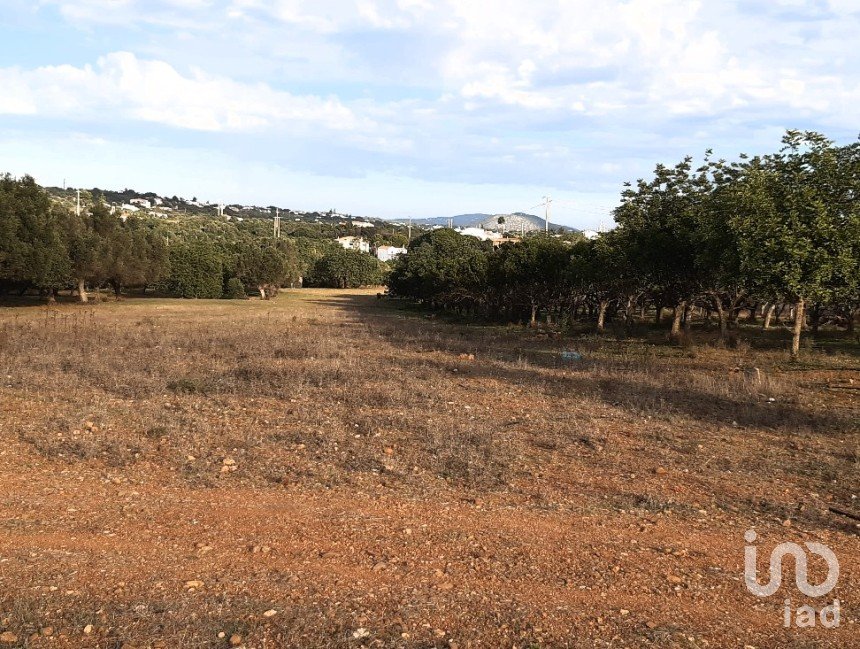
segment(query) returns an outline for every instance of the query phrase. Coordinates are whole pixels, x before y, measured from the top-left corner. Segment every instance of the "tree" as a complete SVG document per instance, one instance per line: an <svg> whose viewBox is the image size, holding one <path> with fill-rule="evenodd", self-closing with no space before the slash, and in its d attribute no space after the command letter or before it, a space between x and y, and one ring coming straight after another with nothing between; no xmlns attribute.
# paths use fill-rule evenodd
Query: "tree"
<svg viewBox="0 0 860 649"><path fill-rule="evenodd" d="M112 284L117 292L124 286L135 286L144 287L161 282L169 274L169 252L163 235L160 231L141 219L130 218L124 223L123 228L127 233L127 245L122 249L126 256L111 279Z"/></svg>
<svg viewBox="0 0 860 649"><path fill-rule="evenodd" d="M219 298L222 293L222 262L219 252L212 242L201 237L179 242L170 247L170 274L167 281L168 290L176 296L186 298Z"/></svg>
<svg viewBox="0 0 860 649"><path fill-rule="evenodd" d="M412 241L408 248L408 253L398 258L393 268L389 284L396 294L423 302L431 306L463 310L473 310L486 302L488 260L492 249L490 244L469 236L464 236L451 229L440 228L424 234Z"/></svg>
<svg viewBox="0 0 860 649"><path fill-rule="evenodd" d="M273 245L266 245L262 246L252 241L246 241L241 245L238 262L238 277L245 286L256 286L262 299L269 299L276 296L279 289L290 276L296 272L297 265L295 255L290 256L284 251Z"/></svg>
<svg viewBox="0 0 860 649"><path fill-rule="evenodd" d="M748 284L762 287L793 302L795 306L791 356L798 357L808 302L826 302L833 298L837 287L844 282L850 286L856 277L858 241L860 237L860 212L857 207L858 179L855 145L842 150L817 132L789 131L783 139L783 148L779 153L752 160L742 171L740 208L732 222L738 237L742 271Z"/></svg>
<svg viewBox="0 0 860 649"><path fill-rule="evenodd" d="M597 307L597 331L602 332L605 328L605 320L608 307L615 300L624 300L626 322L629 326L633 317L632 310L640 291L640 285L635 272L630 266L626 248L625 233L619 229L602 235L594 240L582 240L573 247L568 270L570 286L580 295L595 302Z"/></svg>
<svg viewBox="0 0 860 649"><path fill-rule="evenodd" d="M499 297L499 302L520 309L528 309L530 324L535 327L538 311L545 309L548 315L568 293L567 282L567 270L569 250L565 244L552 237L542 236L530 238L520 243L506 243L490 258L489 269L489 282Z"/></svg>
<svg viewBox="0 0 860 649"><path fill-rule="evenodd" d="M665 303L671 304L675 309L670 336L676 340L680 333L680 323L693 298L701 289L702 281L696 261L697 251L697 227L708 190L707 184L691 177L692 158L688 157L673 167L657 165L652 181L638 180L635 188L628 184L622 194L622 205L615 210L615 219L627 238L631 260L655 297L659 309Z"/></svg>
<svg viewBox="0 0 860 649"><path fill-rule="evenodd" d="M737 232L731 226L731 217L739 210L738 183L739 167L726 164L724 160L712 161L708 150L705 164L698 171L695 181L701 200L701 209L696 211L697 219L694 235L696 276L701 279L701 289L706 296L709 304L717 311L721 340L726 340L730 314L734 313L741 302L749 294L749 286L745 284L741 271Z"/></svg>
<svg viewBox="0 0 860 649"><path fill-rule="evenodd" d="M23 287L36 286L52 301L57 290L68 284L71 266L65 239L60 225L66 213L62 208L53 204L45 191L28 175L18 180L7 174L0 177L0 282Z"/></svg>
<svg viewBox="0 0 860 649"><path fill-rule="evenodd" d="M88 303L86 284L98 275L99 263L99 251L101 247L98 237L93 228L91 219L86 214L78 215L70 213L65 221L65 234L71 266L71 275L77 287L79 302Z"/></svg>
<svg viewBox="0 0 860 649"><path fill-rule="evenodd" d="M355 288L363 286L378 285L385 281L385 266L372 255L354 250L346 250L339 246L334 248L317 260L307 279L310 286L341 288Z"/></svg>

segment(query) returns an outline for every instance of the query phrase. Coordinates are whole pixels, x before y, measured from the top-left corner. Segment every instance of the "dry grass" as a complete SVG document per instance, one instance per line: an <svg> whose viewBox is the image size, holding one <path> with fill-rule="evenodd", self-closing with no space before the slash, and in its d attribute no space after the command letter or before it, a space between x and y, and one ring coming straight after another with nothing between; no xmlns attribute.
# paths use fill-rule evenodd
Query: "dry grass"
<svg viewBox="0 0 860 649"><path fill-rule="evenodd" d="M68 629L68 646L227 646L217 632L239 633L253 646L394 646L499 645L594 646L615 636L636 643L710 642L712 647L745 639L758 646L788 646L797 639L780 629L779 602L763 608L736 584L744 525L785 536L782 520L792 520L791 533L826 538L844 559L842 589L856 591L857 527L826 510L831 503L857 510L860 363L855 349L833 354L812 352L806 365L791 365L781 352L706 346L676 348L647 341L443 323L374 297L371 291L302 291L284 292L276 302L191 302L145 299L87 307L19 307L0 310L0 438L5 475L0 500L0 630L14 629L22 646L56 646L60 629ZM666 566L663 559L639 554L670 539L691 553L691 565ZM666 570L689 572L683 603L665 583ZM205 598L176 587L202 570L208 573ZM55 640L28 638L47 624L56 628ZM562 362L564 349L581 351L583 361ZM727 622L716 613L732 606L743 612ZM275 548L271 554L247 553L248 544ZM816 643L839 642L846 636L819 634ZM558 577L563 565L578 566L575 577ZM352 637L358 626L373 630L368 638ZM857 614L847 597L842 620ZM97 628L93 636L80 636L87 622ZM259 615L270 607L280 612L270 620Z"/></svg>

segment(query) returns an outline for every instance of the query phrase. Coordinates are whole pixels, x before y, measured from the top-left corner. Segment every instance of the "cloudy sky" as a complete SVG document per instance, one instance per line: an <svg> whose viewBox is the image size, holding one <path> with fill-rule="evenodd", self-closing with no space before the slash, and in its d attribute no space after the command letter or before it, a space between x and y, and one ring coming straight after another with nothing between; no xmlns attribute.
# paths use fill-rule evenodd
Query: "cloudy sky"
<svg viewBox="0 0 860 649"><path fill-rule="evenodd" d="M860 130L860 0L848 0L356 0L3 0L0 28L0 170L34 175L41 183L149 190L217 201L281 205L301 209L330 209L382 217L424 216L529 210L547 193L555 199L553 220L585 228L605 223L623 182L645 175L658 160L669 163L711 147L724 156L773 150L786 127L821 130L838 141L851 141Z"/></svg>

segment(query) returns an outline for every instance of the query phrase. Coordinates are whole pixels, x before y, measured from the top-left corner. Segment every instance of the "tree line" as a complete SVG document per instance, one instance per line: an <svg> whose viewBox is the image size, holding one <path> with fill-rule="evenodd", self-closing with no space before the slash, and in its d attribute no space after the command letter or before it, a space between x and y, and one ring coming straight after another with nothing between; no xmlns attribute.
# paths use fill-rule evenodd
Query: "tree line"
<svg viewBox="0 0 860 649"><path fill-rule="evenodd" d="M802 329L810 325L815 331L826 319L853 331L860 305L860 141L840 147L816 132L787 131L779 152L727 162L708 151L700 165L688 157L673 166L656 165L652 178L626 184L614 214L617 228L594 239L572 243L551 237L533 237L493 249L489 244L441 228L411 241L408 254L396 263L390 279L391 292L434 307L509 321L558 321L591 317L600 331L610 317L630 325L650 308L659 323L666 308L672 310L669 335L677 341L696 313L719 324L720 337L725 338L741 312L762 319L765 328L787 308L793 317L792 355L798 354Z"/></svg>
<svg viewBox="0 0 860 649"><path fill-rule="evenodd" d="M61 290L73 291L81 302L100 299L104 288L118 296L127 289L152 289L183 298L243 298L255 292L265 299L275 296L281 287L298 285L351 287L383 283L388 268L371 255L341 248L333 241L333 227L296 223L283 228L290 236L274 239L270 222L256 218L241 222L205 217L183 217L169 221L137 216L121 217L113 212L98 192L85 192L86 200L80 213L52 197L30 177L15 178L8 174L0 175L0 296L36 291L52 302ZM375 236L400 242L402 234L392 231Z"/></svg>

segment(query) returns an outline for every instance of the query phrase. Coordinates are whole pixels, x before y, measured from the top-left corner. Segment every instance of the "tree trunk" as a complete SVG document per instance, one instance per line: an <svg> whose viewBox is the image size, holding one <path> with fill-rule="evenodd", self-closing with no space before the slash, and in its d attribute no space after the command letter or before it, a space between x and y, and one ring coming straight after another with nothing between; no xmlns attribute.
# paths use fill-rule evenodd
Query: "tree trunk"
<svg viewBox="0 0 860 649"><path fill-rule="evenodd" d="M530 327L536 327L537 306L535 303L531 303Z"/></svg>
<svg viewBox="0 0 860 649"><path fill-rule="evenodd" d="M633 326L635 316L636 302L635 297L630 294L627 298L625 309L625 323L628 329Z"/></svg>
<svg viewBox="0 0 860 649"><path fill-rule="evenodd" d="M88 296L86 292L85 283L84 279L80 278L77 283L78 287L79 303L88 303Z"/></svg>
<svg viewBox="0 0 860 649"><path fill-rule="evenodd" d="M608 301L602 299L599 303L598 312L597 325L597 329L599 332L603 332L605 328L605 317L608 304Z"/></svg>
<svg viewBox="0 0 860 649"><path fill-rule="evenodd" d="M655 303L655 325L660 325L662 320L662 315L663 307L662 303L657 302L659 303Z"/></svg>
<svg viewBox="0 0 860 649"><path fill-rule="evenodd" d="M720 331L720 340L723 341L727 338L728 322L728 318L720 297L714 296L713 300L718 314Z"/></svg>
<svg viewBox="0 0 860 649"><path fill-rule="evenodd" d="M679 340L681 331L681 323L682 317L686 308L686 301L682 301L675 307L673 317L670 333L670 338L673 342Z"/></svg>
<svg viewBox="0 0 860 649"><path fill-rule="evenodd" d="M820 327L821 315L821 306L819 303L815 303L813 307L810 311L810 316L812 333L813 337L817 337L819 332Z"/></svg>
<svg viewBox="0 0 860 649"><path fill-rule="evenodd" d="M801 335L803 329L805 316L805 303L802 298L797 301L794 316L794 322L792 343L791 350L791 357L795 359L798 357L800 349Z"/></svg>
<svg viewBox="0 0 860 649"><path fill-rule="evenodd" d="M755 324L757 320L757 317L760 304L759 303L755 303L750 310L749 321L751 324Z"/></svg>
<svg viewBox="0 0 860 649"><path fill-rule="evenodd" d="M686 303L683 312L683 326L685 333L689 334L691 328L692 320L692 306Z"/></svg>
<svg viewBox="0 0 860 649"><path fill-rule="evenodd" d="M772 317L773 317L776 305L775 303L767 303L764 314L764 319L762 327L762 331L767 331L770 329Z"/></svg>
<svg viewBox="0 0 860 649"><path fill-rule="evenodd" d="M264 286L261 285L257 287L261 297L261 300L266 300L267 298L266 290Z"/></svg>
<svg viewBox="0 0 860 649"><path fill-rule="evenodd" d="M782 315L785 309L786 304L779 304L777 308L774 313L774 324L779 325L781 324Z"/></svg>
<svg viewBox="0 0 860 649"><path fill-rule="evenodd" d="M47 292L47 302L50 304L54 304L56 301L56 290L54 289L48 289Z"/></svg>

